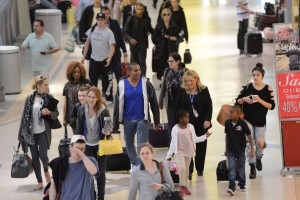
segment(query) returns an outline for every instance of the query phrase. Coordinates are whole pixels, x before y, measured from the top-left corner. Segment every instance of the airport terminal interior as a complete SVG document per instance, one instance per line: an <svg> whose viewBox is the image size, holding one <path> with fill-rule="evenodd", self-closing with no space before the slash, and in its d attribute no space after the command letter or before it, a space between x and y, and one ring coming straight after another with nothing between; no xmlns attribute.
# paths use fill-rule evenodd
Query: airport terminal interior
<svg viewBox="0 0 300 200"><path fill-rule="evenodd" d="M293 200L300 199L300 177L296 172L282 176L283 162L282 143L278 107L268 112L266 128L266 137L267 147L262 158L263 170L257 172L257 179L249 179L249 166L246 161L246 192L236 191L235 195L231 196L226 193L228 186L228 181L216 181L216 168L219 161L224 160L225 139L224 128L216 119L222 104L232 104L232 99L236 98L243 86L252 81L252 70L258 62L262 63L266 72L263 81L274 89L277 104L277 99L274 44L271 42L263 43L263 52L261 57L240 55L237 46L238 23L236 19L236 9L234 0L181 0L181 5L184 9L187 21L190 39L188 45L181 43L179 51L182 56L186 48L190 49L193 63L185 65L190 69L195 70L200 76L201 82L208 87L213 102L212 133L208 140L206 160L203 176L198 176L195 172L189 185L192 194L183 198L187 200L235 200L251 200L255 199L268 200ZM17 137L22 113L26 96L32 92L31 86L33 78L33 74L30 64L30 51L20 52L21 66L21 80L15 80L21 82L21 94L5 95L5 101L0 103L0 135L1 139L0 152L0 200L37 200L43 198L43 190L37 191L32 190L36 184L36 179L33 172L28 178L16 179L11 178L10 173L14 149L18 143ZM63 100L62 89L67 80L65 73L66 66L72 61L80 61L82 55L80 46L76 46L73 53L66 52L64 48L74 25L65 22L62 26L60 51L52 56L52 65L50 73L50 91L53 96L60 101L58 105L59 114L59 120L62 121ZM106 172L106 200L127 200L130 186L130 173L126 171ZM147 76L154 85L158 97L161 83L151 69L152 45L151 41L147 53ZM52 130L52 143L49 152L50 160L58 156L58 142L64 135L64 128ZM156 10L152 5L152 0L139 0L146 5L154 28L162 0L158 0L158 4ZM258 0L249 0L249 6L253 11L264 12L264 1ZM166 156L168 148L155 148L154 157L158 160L163 160ZM18 36L11 45L20 46L27 34ZM162 110L162 122L167 122L166 111ZM254 26L254 16L250 15L249 26ZM113 105L108 105L109 111L113 114ZM69 138L72 134L72 129L68 127ZM24 24L28 24L29 19L24 19ZM114 93L116 90L116 84L114 80ZM124 137L121 125L121 137ZM88 60L85 65L88 71ZM101 87L100 82L97 87ZM295 134L300 132L295 130Z"/></svg>

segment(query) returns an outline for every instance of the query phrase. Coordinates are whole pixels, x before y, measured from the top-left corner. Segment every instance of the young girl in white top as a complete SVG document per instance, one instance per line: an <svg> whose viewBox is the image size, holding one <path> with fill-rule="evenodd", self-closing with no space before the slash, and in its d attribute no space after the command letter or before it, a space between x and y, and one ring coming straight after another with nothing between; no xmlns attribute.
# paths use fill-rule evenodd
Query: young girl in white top
<svg viewBox="0 0 300 200"><path fill-rule="evenodd" d="M205 141L210 135L212 133L207 133L199 137L196 136L195 130L193 125L189 123L189 113L185 110L181 109L177 111L176 116L179 122L179 123L174 126L171 133L172 137L169 150L167 154L167 160L170 160L175 153L178 164L179 168L179 173L180 191L182 195L191 195L191 192L187 188L188 181L189 167L191 160L191 158L195 156L196 145L194 144L196 143Z"/></svg>

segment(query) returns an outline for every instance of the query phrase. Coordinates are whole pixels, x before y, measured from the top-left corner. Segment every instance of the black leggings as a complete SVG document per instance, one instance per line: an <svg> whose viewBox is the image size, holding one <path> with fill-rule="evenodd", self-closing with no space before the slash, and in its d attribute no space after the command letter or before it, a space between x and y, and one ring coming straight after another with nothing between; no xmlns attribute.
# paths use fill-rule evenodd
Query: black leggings
<svg viewBox="0 0 300 200"><path fill-rule="evenodd" d="M32 158L32 163L33 167L38 183L42 183L41 167L40 160L42 161L44 171L47 172L48 170L48 166L49 160L48 155L47 140L46 131L43 132L38 134L34 134L34 140L35 144L29 146L31 152Z"/></svg>

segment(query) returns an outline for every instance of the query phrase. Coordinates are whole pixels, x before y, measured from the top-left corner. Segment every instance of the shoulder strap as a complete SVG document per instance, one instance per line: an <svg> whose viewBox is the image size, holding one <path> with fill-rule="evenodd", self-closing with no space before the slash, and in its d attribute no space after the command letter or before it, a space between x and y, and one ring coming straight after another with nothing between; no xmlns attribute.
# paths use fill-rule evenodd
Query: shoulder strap
<svg viewBox="0 0 300 200"><path fill-rule="evenodd" d="M91 33L94 31L97 25L97 23L93 25L91 31Z"/></svg>
<svg viewBox="0 0 300 200"><path fill-rule="evenodd" d="M163 172L163 162L161 162L163 161L159 162L159 169L161 177L161 183L163 184L164 183Z"/></svg>

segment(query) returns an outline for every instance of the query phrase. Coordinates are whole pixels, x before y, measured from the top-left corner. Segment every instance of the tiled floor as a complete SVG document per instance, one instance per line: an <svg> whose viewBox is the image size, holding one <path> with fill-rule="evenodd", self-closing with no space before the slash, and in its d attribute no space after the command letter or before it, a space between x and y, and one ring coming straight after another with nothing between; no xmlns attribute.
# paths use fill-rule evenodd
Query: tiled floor
<svg viewBox="0 0 300 200"><path fill-rule="evenodd" d="M198 177L194 174L192 183L190 185L192 195L184 199L203 199L207 200L230 199L263 199L267 200L280 199L294 200L300 197L300 177L294 176L279 176L282 165L281 145L277 110L269 112L267 119L267 137L268 147L263 158L263 171L259 172L255 180L247 180L247 193L238 192L234 197L227 196L226 191L228 182L217 182L215 172L216 167L218 162L223 159L222 155L224 151L224 140L223 127L216 122L216 117L222 104L229 103L239 93L241 86L251 80L251 70L257 62L262 62L266 68L265 82L271 85L275 90L275 80L273 44L269 43L264 44L264 51L262 57L258 58L254 56L250 58L239 56L236 46L237 23L235 19L235 8L233 0L212 1L204 0L183 0L182 4L187 17L190 36L190 47L194 62L186 67L196 70L199 74L203 83L208 86L212 97L214 106L212 135L209 139L205 169L203 177ZM36 183L34 175L24 179L10 179L10 173L11 161L13 153L13 146L17 146L17 132L25 97L31 91L30 87L31 73L28 63L28 53L21 53L22 63L22 85L23 91L21 95L6 96L6 102L0 104L0 132L1 136L0 155L0 199L10 200L41 199L42 192L33 192L33 188ZM81 49L77 48L75 52L71 54L61 51L53 56L54 63L51 71L50 88L55 97L60 100L59 109L62 113L62 87L66 81L65 70L67 63L71 60L80 60ZM107 173L106 200L126 200L128 194L130 175L126 173ZM63 129L53 131L53 141L49 155L51 159L58 155L57 146L59 141L63 136ZM159 94L159 83L151 71L150 54L151 45L148 52L148 76L154 84ZM152 8L152 0L143 0L148 7L149 13L154 16L152 22L154 26L158 12ZM250 6L257 11L263 11L263 1L250 1ZM157 160L164 159L167 149L156 149L155 152ZM70 26L64 26L63 41L66 40ZM182 54L185 47L182 43L180 50ZM249 171L248 164L245 171L248 177Z"/></svg>

